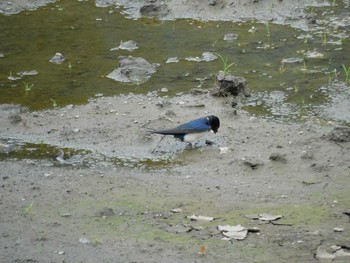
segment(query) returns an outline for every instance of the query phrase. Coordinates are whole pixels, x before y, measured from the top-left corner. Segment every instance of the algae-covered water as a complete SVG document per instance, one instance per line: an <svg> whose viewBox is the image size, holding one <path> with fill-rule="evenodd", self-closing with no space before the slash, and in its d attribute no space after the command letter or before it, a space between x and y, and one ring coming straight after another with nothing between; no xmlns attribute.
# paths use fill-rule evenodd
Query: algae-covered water
<svg viewBox="0 0 350 263"><path fill-rule="evenodd" d="M190 62L185 58L201 56L203 52L213 52L234 63L230 69L232 73L246 78L252 95L245 108L255 113L266 113L280 115L301 114L326 101L327 94L319 92L320 87L336 78L343 79L342 64L349 65L350 42L343 33L347 28L340 28L338 32L330 32L326 27L314 32L306 32L286 26L251 22L201 22L189 20L161 21L150 18L136 20L126 19L116 7L98 8L92 2L62 1L41 8L34 12L28 11L12 16L0 15L0 52L2 56L0 60L0 103L11 103L20 104L35 110L70 104L86 103L88 99L97 95L111 96L130 92L137 93L145 93L166 88L166 95L174 95L179 92L186 92L195 87L208 88L213 87L214 75L224 67L220 58L209 62ZM104 77L119 65L118 58L121 54L144 58L151 63L159 63L157 71L147 82L140 84L129 84L117 82ZM121 50L109 51L123 41L134 40L140 47L133 51ZM61 65L48 62L58 51L67 58ZM224 40L226 34L235 34L238 39ZM167 59L178 57L179 63L166 63ZM279 107L272 106L280 103L284 105Z"/></svg>

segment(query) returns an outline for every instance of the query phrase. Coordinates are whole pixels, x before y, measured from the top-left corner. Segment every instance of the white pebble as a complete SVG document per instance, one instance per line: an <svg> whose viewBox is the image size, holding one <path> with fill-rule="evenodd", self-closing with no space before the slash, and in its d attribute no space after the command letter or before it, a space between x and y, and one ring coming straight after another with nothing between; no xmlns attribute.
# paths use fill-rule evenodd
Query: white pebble
<svg viewBox="0 0 350 263"><path fill-rule="evenodd" d="M90 244L90 240L86 238L82 237L80 238L79 239L79 243L86 244Z"/></svg>

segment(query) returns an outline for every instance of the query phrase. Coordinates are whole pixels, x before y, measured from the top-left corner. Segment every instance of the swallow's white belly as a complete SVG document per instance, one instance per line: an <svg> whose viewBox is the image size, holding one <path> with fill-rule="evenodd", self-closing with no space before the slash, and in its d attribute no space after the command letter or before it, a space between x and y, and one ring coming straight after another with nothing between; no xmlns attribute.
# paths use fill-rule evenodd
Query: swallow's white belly
<svg viewBox="0 0 350 263"><path fill-rule="evenodd" d="M207 134L207 132L203 132L199 133L190 133L185 135L184 137L184 141L192 143L193 142L197 140Z"/></svg>

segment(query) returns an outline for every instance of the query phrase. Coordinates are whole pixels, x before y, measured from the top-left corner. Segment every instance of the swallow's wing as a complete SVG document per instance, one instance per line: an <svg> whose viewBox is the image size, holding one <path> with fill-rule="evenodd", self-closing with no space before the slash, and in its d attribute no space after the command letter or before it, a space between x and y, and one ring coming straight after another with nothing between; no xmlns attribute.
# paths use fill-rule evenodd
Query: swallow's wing
<svg viewBox="0 0 350 263"><path fill-rule="evenodd" d="M211 128L211 127L207 118L208 117L204 117L202 118L201 118L188 122L177 127L175 128L178 129L183 130L187 130L187 133L193 133L209 131Z"/></svg>
<svg viewBox="0 0 350 263"><path fill-rule="evenodd" d="M154 133L166 135L183 135L189 132L186 132L188 131L178 129L176 128L172 129L162 130L156 130L151 132Z"/></svg>
<svg viewBox="0 0 350 263"><path fill-rule="evenodd" d="M186 123L176 127L177 128L162 130L157 130L152 132L155 133L167 135L177 135L191 133L196 133L205 132L211 130L211 127L207 118L205 117L203 118L197 119Z"/></svg>

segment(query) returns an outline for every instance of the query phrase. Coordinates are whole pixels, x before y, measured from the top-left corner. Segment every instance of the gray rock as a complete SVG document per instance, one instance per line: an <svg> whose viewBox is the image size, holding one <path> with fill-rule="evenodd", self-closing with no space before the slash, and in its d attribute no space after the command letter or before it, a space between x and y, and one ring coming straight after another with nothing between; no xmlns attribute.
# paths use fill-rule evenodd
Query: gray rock
<svg viewBox="0 0 350 263"><path fill-rule="evenodd" d="M287 161L285 154L277 153L272 153L269 158L270 160L274 161L283 162L281 163L286 163Z"/></svg>
<svg viewBox="0 0 350 263"><path fill-rule="evenodd" d="M10 114L8 117L8 118L10 122L10 123L15 124L21 122L22 120L21 116L18 114Z"/></svg>
<svg viewBox="0 0 350 263"><path fill-rule="evenodd" d="M302 159L308 160L306 159L312 160L314 157L312 153L306 151L302 153L301 158Z"/></svg>
<svg viewBox="0 0 350 263"><path fill-rule="evenodd" d="M29 71L23 71L16 74L20 76L20 77L27 76L32 76L37 75L40 73L36 70L33 70Z"/></svg>
<svg viewBox="0 0 350 263"><path fill-rule="evenodd" d="M91 243L90 240L84 237L80 237L82 238L79 238L79 243L84 244L90 244Z"/></svg>
<svg viewBox="0 0 350 263"><path fill-rule="evenodd" d="M0 153L8 154L16 149L16 146L15 145L7 144L9 143L4 143L0 141Z"/></svg>
<svg viewBox="0 0 350 263"><path fill-rule="evenodd" d="M107 75L107 77L120 82L130 83L131 82L136 83L140 83L144 82L150 78L152 74L156 72L157 64L151 64L146 60L142 58L138 57L135 58L131 56L125 57L127 56L119 56L120 63L119 67L114 70Z"/></svg>
<svg viewBox="0 0 350 263"><path fill-rule="evenodd" d="M66 59L61 53L57 53L48 61L55 64L62 64Z"/></svg>
<svg viewBox="0 0 350 263"><path fill-rule="evenodd" d="M248 166L254 170L260 168L258 167L263 166L264 163L262 161L255 158L245 158L247 159L243 160L243 164L247 166Z"/></svg>
<svg viewBox="0 0 350 263"><path fill-rule="evenodd" d="M153 17L161 17L166 16L169 12L170 11L166 4L150 4L148 5L142 6L140 9L140 13L142 16Z"/></svg>
<svg viewBox="0 0 350 263"><path fill-rule="evenodd" d="M226 97L231 95L232 96L237 96L240 94L242 94L246 96L250 96L250 94L248 90L247 81L245 78L238 76L237 77L233 75L221 71L217 74L216 78L215 89L213 93L214 96L219 96Z"/></svg>
<svg viewBox="0 0 350 263"><path fill-rule="evenodd" d="M330 132L329 137L329 139L336 142L349 142L350 140L350 128L345 126L338 126L340 127L336 127Z"/></svg>
<svg viewBox="0 0 350 263"><path fill-rule="evenodd" d="M239 35L234 33L229 33L224 35L224 40L227 41L233 41L238 39Z"/></svg>
<svg viewBox="0 0 350 263"><path fill-rule="evenodd" d="M121 50L125 50L132 51L138 49L138 46L136 42L132 40L128 40L130 41L121 42L119 46L114 48L111 48L110 51Z"/></svg>
<svg viewBox="0 0 350 263"><path fill-rule="evenodd" d="M115 214L112 208L106 207L103 208L99 211L97 212L97 216L104 217L110 217L115 215Z"/></svg>

